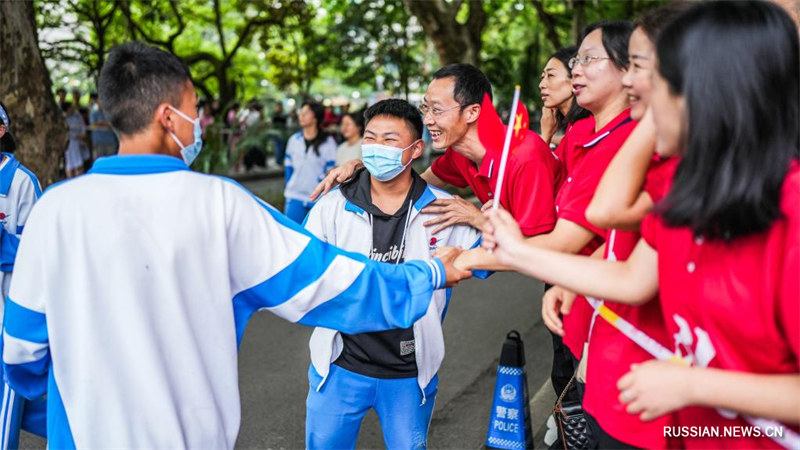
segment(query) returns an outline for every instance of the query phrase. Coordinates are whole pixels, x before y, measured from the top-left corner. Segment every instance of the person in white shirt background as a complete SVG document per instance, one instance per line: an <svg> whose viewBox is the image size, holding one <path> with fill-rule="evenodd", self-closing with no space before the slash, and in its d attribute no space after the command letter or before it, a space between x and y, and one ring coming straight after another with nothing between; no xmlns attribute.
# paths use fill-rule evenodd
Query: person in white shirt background
<svg viewBox="0 0 800 450"><path fill-rule="evenodd" d="M284 163L286 184L284 194L286 201L284 211L288 217L298 223L302 222L313 204L309 199L317 184L324 179L329 170L334 167L336 150L336 140L322 129L325 111L321 104L313 102L304 102L298 114L298 122L302 129L288 139Z"/></svg>
<svg viewBox="0 0 800 450"><path fill-rule="evenodd" d="M348 161L355 159L361 159L361 151L362 139L364 131L364 121L363 112L358 111L354 112L347 112L342 117L340 127L340 131L344 139L337 149L335 161L335 166L338 167Z"/></svg>
<svg viewBox="0 0 800 450"><path fill-rule="evenodd" d="M41 186L36 176L15 158L14 153L17 148L17 143L11 132L12 125L6 106L0 102L0 183L0 286L2 297L0 304L0 323L2 323L5 309L5 299L8 294L21 234L32 208L41 195ZM0 422L2 429L0 436L0 450L14 449L18 447L20 429L45 437L46 434L46 399L41 396L29 401L12 390L4 380L2 386L3 392L0 410Z"/></svg>

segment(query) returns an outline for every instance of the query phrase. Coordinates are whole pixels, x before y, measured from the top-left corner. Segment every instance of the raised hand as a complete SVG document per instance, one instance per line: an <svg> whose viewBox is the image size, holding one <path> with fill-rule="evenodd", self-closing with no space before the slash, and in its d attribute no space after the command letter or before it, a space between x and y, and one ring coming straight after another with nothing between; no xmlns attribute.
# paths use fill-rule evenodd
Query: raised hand
<svg viewBox="0 0 800 450"><path fill-rule="evenodd" d="M480 210L470 202L456 195L453 199L440 199L436 200L426 207L421 210L422 213L431 214L439 214L439 216L424 223L425 227L440 224L437 228L433 230L432 234L436 234L450 226L458 224L465 224L477 229L480 229L486 220Z"/></svg>
<svg viewBox="0 0 800 450"><path fill-rule="evenodd" d="M549 144L556 131L557 125L556 108L543 107L540 121L541 131L541 136L544 141Z"/></svg>

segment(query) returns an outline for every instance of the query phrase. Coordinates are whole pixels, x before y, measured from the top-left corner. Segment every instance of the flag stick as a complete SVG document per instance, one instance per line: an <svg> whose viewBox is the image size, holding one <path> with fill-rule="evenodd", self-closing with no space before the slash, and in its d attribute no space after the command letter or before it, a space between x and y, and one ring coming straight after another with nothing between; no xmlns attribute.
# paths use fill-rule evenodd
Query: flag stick
<svg viewBox="0 0 800 450"><path fill-rule="evenodd" d="M503 185L506 169L506 167L511 141L513 131L516 120L516 114L518 102L520 94L520 85L516 85L515 87L509 122L506 133L499 170L498 178L493 198L492 209L497 210L500 206L502 183Z"/></svg>

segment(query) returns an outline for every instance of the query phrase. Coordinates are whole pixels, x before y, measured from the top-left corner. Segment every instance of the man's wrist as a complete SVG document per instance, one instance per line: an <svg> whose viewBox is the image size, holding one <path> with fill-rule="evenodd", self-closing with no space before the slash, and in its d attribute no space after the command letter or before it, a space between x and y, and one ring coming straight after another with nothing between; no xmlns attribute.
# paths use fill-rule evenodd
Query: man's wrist
<svg viewBox="0 0 800 450"><path fill-rule="evenodd" d="M470 222L470 226L471 226L476 229L480 230L486 222L487 220L483 213L479 211L478 213L472 216L472 220Z"/></svg>

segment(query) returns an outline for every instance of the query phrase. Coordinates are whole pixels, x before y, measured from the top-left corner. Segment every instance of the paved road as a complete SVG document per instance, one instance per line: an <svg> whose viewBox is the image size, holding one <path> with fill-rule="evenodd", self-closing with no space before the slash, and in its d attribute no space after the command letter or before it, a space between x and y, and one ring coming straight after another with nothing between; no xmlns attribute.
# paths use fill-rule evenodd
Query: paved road
<svg viewBox="0 0 800 450"><path fill-rule="evenodd" d="M540 319L542 286L540 282L516 274L499 273L486 280L466 280L454 292L444 327L447 354L439 374L440 382L428 446L439 449L467 449L482 448L485 439L492 399L497 362L506 333L513 329L519 330L525 343L529 387L532 396L539 392L534 412L534 430L540 439L543 432L541 426L554 398L551 388L546 385L552 354L550 339ZM300 449L304 447L305 400L308 388L307 371L309 360L307 343L312 329L287 323L268 313L258 313L250 320L240 351L240 390L242 402L242 420L237 447L243 449ZM357 448L384 448L378 421L374 414L370 412L362 427ZM244 183L252 189L279 189L282 179ZM20 444L24 448L44 448L43 440L25 434Z"/></svg>
<svg viewBox="0 0 800 450"><path fill-rule="evenodd" d="M546 379L551 355L550 342L538 316L542 287L540 283L515 274L496 274L487 281L471 280L463 282L454 293L445 323L446 357L440 373L440 391L437 398L430 440L430 448L480 448L484 441L491 405L497 360L506 333L513 328L520 331L525 342L529 384L534 394ZM238 448L302 448L304 444L304 404L308 386L306 374L308 363L307 341L312 330L283 322L265 312L253 318L245 334L240 354L240 382L243 416ZM383 448L378 422L371 412L362 428L357 448Z"/></svg>

